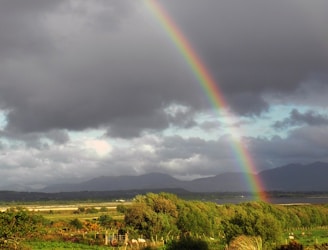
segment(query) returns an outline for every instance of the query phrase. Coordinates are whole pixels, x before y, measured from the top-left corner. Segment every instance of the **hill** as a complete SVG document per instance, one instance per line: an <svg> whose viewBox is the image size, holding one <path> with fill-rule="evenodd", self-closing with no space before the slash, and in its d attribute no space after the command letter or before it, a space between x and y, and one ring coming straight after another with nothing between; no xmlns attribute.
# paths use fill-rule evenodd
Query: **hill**
<svg viewBox="0 0 328 250"><path fill-rule="evenodd" d="M259 176L268 191L295 191L299 192L308 191L328 191L328 183L327 179L328 173L328 163L318 162L306 165L298 164L292 164L277 168L260 172Z"/></svg>
<svg viewBox="0 0 328 250"><path fill-rule="evenodd" d="M246 173L224 173L212 177L200 178L189 181L181 181L166 174L156 173L152 173L138 176L104 176L96 178L76 184L64 184L48 186L41 192L65 192L88 191L106 191L129 190L160 189L175 188L180 189L184 189L191 192L245 192L249 191L248 184L245 177ZM258 174L264 184L267 191L285 191L283 192L294 191L306 192L315 191L328 191L328 183L326 179L328 175L328 163L317 162L308 165L292 164L273 169L263 171Z"/></svg>

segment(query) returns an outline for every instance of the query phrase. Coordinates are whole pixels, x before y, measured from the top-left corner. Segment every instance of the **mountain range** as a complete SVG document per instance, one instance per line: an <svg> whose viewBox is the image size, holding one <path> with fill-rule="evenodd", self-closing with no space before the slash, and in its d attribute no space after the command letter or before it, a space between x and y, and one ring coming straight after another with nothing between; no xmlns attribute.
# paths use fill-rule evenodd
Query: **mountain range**
<svg viewBox="0 0 328 250"><path fill-rule="evenodd" d="M140 190L177 189L183 189L192 192L249 192L250 180L260 179L263 184L264 191L292 191L297 192L328 191L328 163L320 162L314 163L305 165L301 164L294 164L286 165L281 167L263 171L257 174L252 175L245 173L224 173L212 177L200 178L188 181L179 180L169 175L160 173L153 173L137 176L102 176L84 182L72 184L66 183L49 186L39 191L48 193L61 192L96 191Z"/></svg>

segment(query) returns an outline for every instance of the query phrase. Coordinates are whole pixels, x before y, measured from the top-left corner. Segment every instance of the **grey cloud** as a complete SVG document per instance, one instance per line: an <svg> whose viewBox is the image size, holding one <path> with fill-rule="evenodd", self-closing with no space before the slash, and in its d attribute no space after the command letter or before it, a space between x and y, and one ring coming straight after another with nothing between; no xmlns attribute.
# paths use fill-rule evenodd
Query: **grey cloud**
<svg viewBox="0 0 328 250"><path fill-rule="evenodd" d="M54 142L58 144L63 144L67 143L70 139L70 138L67 132L66 131L58 130L51 130L53 131L49 131L46 135L46 139L47 138Z"/></svg>
<svg viewBox="0 0 328 250"><path fill-rule="evenodd" d="M103 161L98 170L106 175L124 175L129 174L135 175L152 172L157 172L166 173L171 175L184 176L194 176L215 175L223 172L232 171L243 171L237 161L235 156L231 150L229 138L224 137L213 141L207 141L200 138L192 138L186 139L179 136L164 137L159 140L147 140L147 137L141 137L134 140L131 144L129 150L124 149L120 150L116 149L111 153L111 157ZM146 145L152 148L148 150Z"/></svg>
<svg viewBox="0 0 328 250"><path fill-rule="evenodd" d="M16 57L20 58L26 56L33 56L36 54L41 54L53 49L49 35L43 24L47 13L51 12L57 9L58 7L63 1L59 0L53 1L31 0L22 1L16 0L5 0L0 2L0 31L1 35L0 40L0 53L2 59Z"/></svg>
<svg viewBox="0 0 328 250"><path fill-rule="evenodd" d="M303 127L295 129L285 138L277 136L270 139L266 138L253 138L251 141L253 157L257 161L259 166L263 169L280 166L291 163L310 163L316 161L320 161L327 162L328 160L327 154L328 150L328 132L327 126L316 127L312 126L310 127Z"/></svg>
<svg viewBox="0 0 328 250"><path fill-rule="evenodd" d="M54 144L65 144L69 142L70 138L67 131L61 130L51 130L44 133L20 133L16 131L0 131L0 138L5 141L9 142L7 146L3 146L7 149L6 150L14 148L23 148L28 149L30 148L40 150L47 150ZM10 142L15 142L12 146Z"/></svg>
<svg viewBox="0 0 328 250"><path fill-rule="evenodd" d="M150 172L160 172L180 176L194 176L215 175L223 172L246 171L239 164L231 147L231 138L223 137L208 141L200 138L183 138L179 136L163 137L146 136L129 140L129 148L114 148L108 157L101 159L94 158L81 148L72 147L69 142L63 145L53 145L47 149L37 150L33 148L21 149L12 149L11 154L15 153L15 158L0 155L3 177L13 178L20 183L29 182L41 185L79 178L90 178L102 175L135 175ZM244 138L247 142L248 148L256 163L258 171L291 163L307 163L315 161L328 161L327 155L328 149L328 129L322 126L320 128L304 127L293 130L287 138L276 137L272 138ZM2 186L8 183L3 181Z"/></svg>
<svg viewBox="0 0 328 250"><path fill-rule="evenodd" d="M105 30L111 30L118 31L121 24L124 23L124 19L129 17L131 14L131 12L134 12L137 6L138 2L136 1L122 0L124 1L106 0L99 0L95 3L99 4L97 16L94 18L94 22L92 26L94 28L101 28ZM86 14L84 13L89 11L86 7L81 14Z"/></svg>
<svg viewBox="0 0 328 250"><path fill-rule="evenodd" d="M220 122L216 121L204 121L206 122L202 122L202 123L198 125L205 131L212 131L216 130L221 127L222 124Z"/></svg>
<svg viewBox="0 0 328 250"><path fill-rule="evenodd" d="M0 51L10 51L6 44L13 46L12 51L30 51L33 57L24 57L3 61L0 71L1 76L0 91L0 107L9 111L7 131L14 130L29 133L63 129L72 130L83 130L89 128L107 128L110 136L121 137L138 136L144 131L153 131L165 129L171 124L182 127L191 127L196 125L192 114L209 108L209 104L202 90L186 64L169 41L163 39L168 38L160 28L142 15L146 15L138 4L127 1L99 1L91 3L101 6L98 11L93 12L83 5L52 1L35 1L26 4L19 1L7 2L9 14L0 15L3 20L0 25L4 30L6 42L0 43ZM326 69L327 61L323 47L318 45L321 41L320 34L327 34L325 3L315 1L314 5L322 10L317 21L312 23L302 11L302 1L298 4L293 1L289 4L281 1L266 3L254 0L249 2L194 1L162 2L185 33L215 77L233 111L248 115L256 115L269 110L270 100L263 96L269 94L274 95L301 94L297 91L303 79L313 72L320 72ZM68 33L65 39L54 38L66 29L64 20L59 30L54 30L41 20L45 13L50 13L53 20L60 22L61 15L77 14L82 21L77 32ZM177 103L189 107L191 113L169 118L163 110L173 103ZM36 52L21 42L27 43L46 50ZM315 25L315 35L313 30L311 25ZM116 27L114 33L111 24Z"/></svg>
<svg viewBox="0 0 328 250"><path fill-rule="evenodd" d="M103 127L108 129L111 135L120 137L137 136L144 130L153 130L166 128L170 122L179 124L178 118L172 118L168 123L167 116L162 110L172 103L179 103L196 108L203 107L201 91L190 75L180 75L187 70L184 64L173 63L178 57L169 44L162 46L161 36L151 34L153 27L148 24L139 16L130 14L132 18L117 16L127 22L119 31L93 29L88 26L81 27L81 32L75 33L65 41L52 40L57 52L40 56L33 60L27 58L5 62L0 70L2 80L0 86L0 104L2 108L8 111L6 130L27 133L33 133L64 129L73 130L80 130ZM101 4L108 6L104 10L112 11L123 8L128 9L129 1L119 4L102 0ZM83 11L77 10L72 5L73 11L80 11L81 18L88 20L97 17L83 16ZM193 126L192 118L185 125L180 122L180 126Z"/></svg>
<svg viewBox="0 0 328 250"><path fill-rule="evenodd" d="M268 102L260 97L264 94L293 94L307 78L327 72L328 61L326 42L328 31L328 3L324 1L282 1L265 2L258 0L250 1L193 1L191 5L190 1L162 2L185 33L217 79L218 83L230 105L241 114L258 114L268 109ZM327 85L327 78L324 83Z"/></svg>
<svg viewBox="0 0 328 250"><path fill-rule="evenodd" d="M118 118L111 121L107 133L108 136L115 137L127 138L136 137L140 136L142 131L148 131L165 129L169 126L168 122L165 118L165 115L161 112L156 112L153 114L148 114L145 116L138 113L138 116L131 115L127 117Z"/></svg>
<svg viewBox="0 0 328 250"><path fill-rule="evenodd" d="M291 126L295 126L306 125L315 126L328 125L328 116L326 115L322 115L314 111L308 111L302 114L297 109L293 109L290 113L290 117L283 119L285 120L275 122L273 125L274 128L279 129L283 129L287 128Z"/></svg>
<svg viewBox="0 0 328 250"><path fill-rule="evenodd" d="M228 136L206 140L198 137L199 128L211 135L217 128L219 135L225 128L220 117L207 117L202 115L212 113L213 107L190 67L153 15L143 5L144 1L116 0L73 1L33 0L5 0L0 2L0 112L5 112L7 121L1 123L0 154L1 177L17 182L25 179L31 183L54 182L58 180L104 175L135 174L158 171L178 175L206 175L229 171L241 171ZM258 127L256 118L269 116L272 105L301 105L313 111L316 107L327 108L328 80L327 74L328 2L316 0L266 1L258 0L242 1L179 0L175 1L161 1L177 24L181 28L216 80L232 113L250 117L237 117L235 127L249 129L247 125L238 122L248 121ZM323 111L302 112L296 109L285 119L281 118L274 124L275 128L289 128L287 137L259 138L244 138L260 170L293 162L327 161L327 117ZM99 159L92 150L76 143L70 136L71 131L83 131L89 129L104 131L109 138L117 140L107 157ZM178 136L164 137L162 131L168 128L178 131L194 132L195 138L185 138ZM167 110L174 105L184 107L171 113ZM270 127L262 130L272 132Z"/></svg>
<svg viewBox="0 0 328 250"><path fill-rule="evenodd" d="M183 128L189 128L193 127L197 125L197 123L194 118L195 112L196 111L189 108L185 109L186 110L181 109L179 110L173 114L167 114L167 116L168 122L174 126L177 126Z"/></svg>
<svg viewBox="0 0 328 250"><path fill-rule="evenodd" d="M183 171L188 171L189 174L200 175L213 174L213 175L224 172L228 172L243 171L238 164L234 153L233 152L230 138L225 136L217 139L209 141L199 138L195 138L185 139L178 136L173 137L169 137L163 142L162 147L159 153L163 162L168 164L172 159L187 163L189 159L200 157L200 161L193 164L192 159L190 167L189 165L183 168L170 169L177 174L183 175Z"/></svg>
<svg viewBox="0 0 328 250"><path fill-rule="evenodd" d="M0 51L1 55L10 58L20 58L28 56L32 58L36 56L43 56L48 53L53 53L56 51L55 40L60 39L65 39L65 35L57 37L47 25L53 14L57 16L57 22L61 23L60 19L66 15L79 17L83 20L86 16L90 17L84 25L94 29L101 27L107 31L110 31L119 29L120 24L135 8L135 1L118 1L108 0L110 1L96 0L91 2L87 1L69 1L57 0L53 1L49 0L28 0L24 1L14 0L5 0L0 2Z"/></svg>

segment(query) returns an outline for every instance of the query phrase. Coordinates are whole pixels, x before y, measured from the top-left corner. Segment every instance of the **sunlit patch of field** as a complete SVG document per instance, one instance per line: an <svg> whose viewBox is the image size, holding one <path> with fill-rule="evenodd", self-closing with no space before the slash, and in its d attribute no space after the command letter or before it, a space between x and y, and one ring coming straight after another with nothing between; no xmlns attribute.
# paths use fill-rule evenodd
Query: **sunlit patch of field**
<svg viewBox="0 0 328 250"><path fill-rule="evenodd" d="M52 205L44 204L33 204L9 206L1 206L0 211L2 212L12 208L23 208L29 211L39 214L52 221L56 221L63 220L68 221L77 218L83 221L86 220L95 220L100 216L104 214L110 215L113 218L118 220L123 219L123 215L117 212L116 209L117 205L123 205L127 206L131 204L130 202L87 202L89 203L63 204L50 204ZM92 209L95 211L91 213L78 213L79 208L83 208L87 211L88 209Z"/></svg>
<svg viewBox="0 0 328 250"><path fill-rule="evenodd" d="M114 219L119 220L123 220L124 218L125 217L121 214L109 212L101 212L89 214L75 214L71 212L67 211L64 213L55 213L57 212L50 214L42 214L44 217L45 218L51 221L69 221L73 219L78 219L82 221L93 220L95 220L100 217L98 216L105 215L103 214L109 215Z"/></svg>
<svg viewBox="0 0 328 250"><path fill-rule="evenodd" d="M127 202L91 202L89 203L85 203L65 204L59 204L45 205L39 204L35 205L35 204L20 205L20 204L12 206L7 205L5 206L0 206L0 211L2 212L14 207L17 208L21 207L26 209L30 211L72 211L76 210L80 207L86 207L84 208L93 207L99 209L104 207L110 210L116 209L117 205L121 204L122 205L128 205L131 203Z"/></svg>

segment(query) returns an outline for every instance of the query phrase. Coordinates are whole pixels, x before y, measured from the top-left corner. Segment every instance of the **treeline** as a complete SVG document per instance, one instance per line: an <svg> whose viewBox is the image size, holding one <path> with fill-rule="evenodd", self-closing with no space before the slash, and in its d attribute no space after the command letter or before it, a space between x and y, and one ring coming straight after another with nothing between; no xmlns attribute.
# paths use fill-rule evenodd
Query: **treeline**
<svg viewBox="0 0 328 250"><path fill-rule="evenodd" d="M199 200L204 199L208 201L219 200L223 201L226 199L243 196L248 197L252 197L253 193L243 192L191 192L183 189L175 188L169 188L167 189L153 189L131 190L103 191L87 191L65 192L50 193L44 192L27 192L5 191L0 191L0 203L5 204L11 203L36 202L44 203L45 202L52 203L78 201L114 201L118 199L130 200L134 198L137 194L158 193L165 192L175 194L184 199L192 199ZM266 192L266 194L269 198L304 197L319 196L326 197L328 194L327 192L281 192L274 191L270 192Z"/></svg>
<svg viewBox="0 0 328 250"><path fill-rule="evenodd" d="M219 239L223 245L228 245L232 240L241 235L249 236L260 237L263 243L269 250L271 246L284 242L283 231L293 228L308 227L328 226L328 207L324 205L274 205L261 202L249 202L236 205L236 204L219 205L212 202L190 201L183 200L174 195L166 193L155 194L150 192L149 194L136 196L132 205L126 208L124 221L126 226L133 234L142 235L150 239L157 237L169 238L174 235L185 236L204 236L210 239Z"/></svg>

